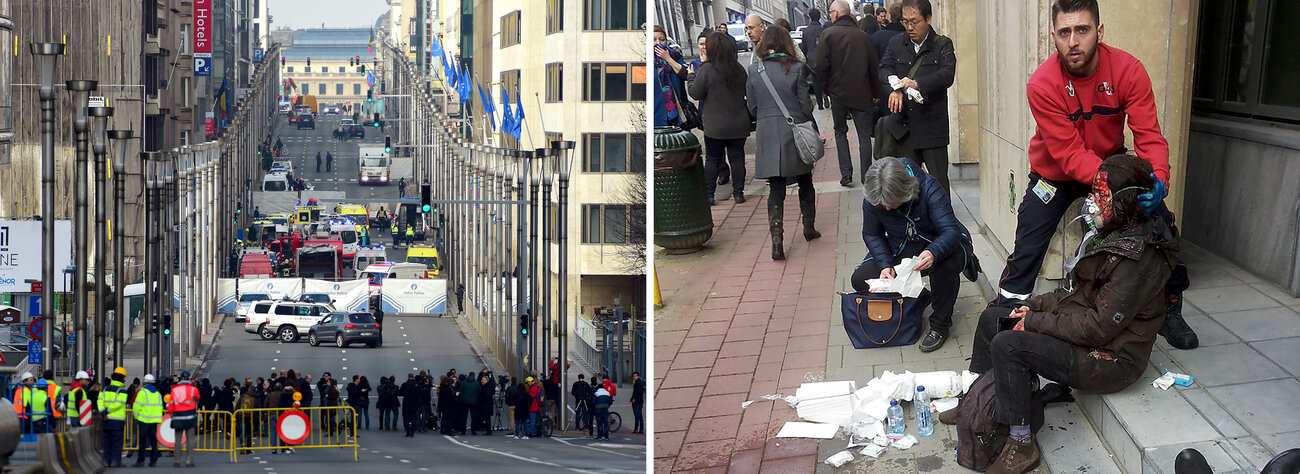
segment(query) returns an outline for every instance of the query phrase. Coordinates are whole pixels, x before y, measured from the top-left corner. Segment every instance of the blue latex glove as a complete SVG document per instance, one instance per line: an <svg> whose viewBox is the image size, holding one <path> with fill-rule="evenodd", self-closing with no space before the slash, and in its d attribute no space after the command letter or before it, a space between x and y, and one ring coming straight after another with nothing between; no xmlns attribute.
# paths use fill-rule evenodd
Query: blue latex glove
<svg viewBox="0 0 1300 474"><path fill-rule="evenodd" d="M1145 211L1149 213L1155 211L1163 200L1167 195L1167 188L1164 182L1151 173L1149 176L1153 179L1154 183L1153 187L1149 192L1138 195L1137 200L1139 206Z"/></svg>

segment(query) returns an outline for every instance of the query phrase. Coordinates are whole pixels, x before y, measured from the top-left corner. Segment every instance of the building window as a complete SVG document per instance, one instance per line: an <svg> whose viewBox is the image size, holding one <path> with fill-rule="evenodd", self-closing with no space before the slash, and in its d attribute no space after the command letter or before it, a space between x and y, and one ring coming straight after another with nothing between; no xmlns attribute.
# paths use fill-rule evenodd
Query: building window
<svg viewBox="0 0 1300 474"><path fill-rule="evenodd" d="M323 84L319 84L318 89L318 94L321 95L325 95L326 93L326 85L322 83Z"/></svg>
<svg viewBox="0 0 1300 474"><path fill-rule="evenodd" d="M582 147L582 171L589 173L612 173L645 172L645 156L646 138L645 134L607 133L583 134Z"/></svg>
<svg viewBox="0 0 1300 474"><path fill-rule="evenodd" d="M546 102L551 103L563 102L563 63L550 63L546 65Z"/></svg>
<svg viewBox="0 0 1300 474"><path fill-rule="evenodd" d="M520 20L521 16L521 12L517 10L501 17L501 24L500 28L501 40L501 48L504 48L515 45L520 44L521 40Z"/></svg>
<svg viewBox="0 0 1300 474"><path fill-rule="evenodd" d="M547 25L546 34L550 34L563 31L563 20L564 12L563 7L564 3L563 0L547 0Z"/></svg>
<svg viewBox="0 0 1300 474"><path fill-rule="evenodd" d="M361 84L357 83L358 84L353 84L353 95L355 95L359 96L361 93Z"/></svg>
<svg viewBox="0 0 1300 474"><path fill-rule="evenodd" d="M343 73L347 72L345 70L346 68L342 66L340 66L338 67L338 71L339 73Z"/></svg>
<svg viewBox="0 0 1300 474"><path fill-rule="evenodd" d="M1250 2L1202 2L1193 88L1193 106L1196 111L1212 112L1270 120L1300 121L1300 90L1294 86L1300 82L1300 65L1289 55L1294 53L1291 45L1300 44L1300 30L1290 27L1294 19L1300 19L1300 4L1281 0L1261 0Z"/></svg>
<svg viewBox="0 0 1300 474"><path fill-rule="evenodd" d="M583 70L583 100L593 102L601 101L612 102L645 101L646 70L643 63L585 63Z"/></svg>
<svg viewBox="0 0 1300 474"><path fill-rule="evenodd" d="M584 0L584 30L627 30L639 28L645 21L645 5L643 0Z"/></svg>
<svg viewBox="0 0 1300 474"><path fill-rule="evenodd" d="M260 18L260 0L254 0L253 3L253 18L255 19Z"/></svg>
<svg viewBox="0 0 1300 474"><path fill-rule="evenodd" d="M308 73L312 72L310 66L305 66L304 68L304 72Z"/></svg>
<svg viewBox="0 0 1300 474"><path fill-rule="evenodd" d="M633 224L638 221L644 223L645 209L643 205L600 204L584 204L582 215L582 242L588 244L622 244L627 243L630 236L638 224Z"/></svg>
<svg viewBox="0 0 1300 474"><path fill-rule="evenodd" d="M336 84L336 92L335 94L340 96L344 94L344 85L340 83L341 84Z"/></svg>
<svg viewBox="0 0 1300 474"><path fill-rule="evenodd" d="M191 102L190 98L192 93L191 81L191 77L182 77L181 80L182 102L182 107L191 107Z"/></svg>
<svg viewBox="0 0 1300 474"><path fill-rule="evenodd" d="M309 95L310 93L310 89L309 84L305 83L303 84L302 85L302 94L305 95Z"/></svg>
<svg viewBox="0 0 1300 474"><path fill-rule="evenodd" d="M294 67L290 66L287 67L287 72L291 73L294 72Z"/></svg>

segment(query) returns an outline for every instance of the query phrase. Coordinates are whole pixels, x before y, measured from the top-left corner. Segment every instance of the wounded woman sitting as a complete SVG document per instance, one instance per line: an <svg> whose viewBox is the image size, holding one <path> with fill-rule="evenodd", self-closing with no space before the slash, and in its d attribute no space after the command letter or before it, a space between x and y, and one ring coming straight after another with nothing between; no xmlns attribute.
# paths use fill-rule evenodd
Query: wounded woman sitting
<svg viewBox="0 0 1300 474"><path fill-rule="evenodd" d="M1141 210L1136 197L1153 186L1151 164L1131 155L1116 155L1104 160L1095 176L1081 217L1095 230L1086 235L1077 256L1067 260L1069 287L1029 298L1016 308L992 307L983 311L977 326L969 370L978 373L992 372L998 399L996 421L1010 427L1010 438L988 472L1023 473L1033 469L1042 458L1030 431L1031 401L1039 376L1092 393L1117 393L1137 380L1144 371L1165 316L1164 286L1177 259L1176 230Z"/></svg>

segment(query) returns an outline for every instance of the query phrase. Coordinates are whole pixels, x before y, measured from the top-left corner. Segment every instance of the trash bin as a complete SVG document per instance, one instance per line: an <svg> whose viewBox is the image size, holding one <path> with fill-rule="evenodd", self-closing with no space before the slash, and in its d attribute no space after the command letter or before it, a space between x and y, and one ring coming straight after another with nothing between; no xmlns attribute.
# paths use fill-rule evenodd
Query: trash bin
<svg viewBox="0 0 1300 474"><path fill-rule="evenodd" d="M705 190L701 145L693 134L675 127L656 127L654 137L654 173L655 199L654 222L655 226L654 244L673 254L691 253L700 249L713 235L713 221Z"/></svg>

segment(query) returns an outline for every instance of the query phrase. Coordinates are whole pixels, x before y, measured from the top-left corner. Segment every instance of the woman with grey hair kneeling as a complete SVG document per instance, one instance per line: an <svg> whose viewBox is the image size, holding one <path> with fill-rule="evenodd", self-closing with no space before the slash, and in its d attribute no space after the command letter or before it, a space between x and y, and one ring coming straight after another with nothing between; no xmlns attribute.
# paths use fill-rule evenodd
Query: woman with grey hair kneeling
<svg viewBox="0 0 1300 474"><path fill-rule="evenodd" d="M856 292L867 292L867 279L893 279L896 275L895 266L904 258L913 258L914 268L930 278L929 304L933 310L930 319L930 330L920 344L921 352L931 352L941 347L948 337L959 286L959 276L970 261L973 275L979 266L974 260L969 233L955 216L947 193L937 180L907 158L885 157L874 162L865 172L862 234L869 253L853 274L851 283Z"/></svg>

